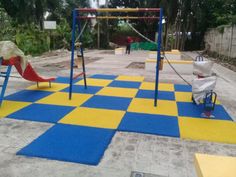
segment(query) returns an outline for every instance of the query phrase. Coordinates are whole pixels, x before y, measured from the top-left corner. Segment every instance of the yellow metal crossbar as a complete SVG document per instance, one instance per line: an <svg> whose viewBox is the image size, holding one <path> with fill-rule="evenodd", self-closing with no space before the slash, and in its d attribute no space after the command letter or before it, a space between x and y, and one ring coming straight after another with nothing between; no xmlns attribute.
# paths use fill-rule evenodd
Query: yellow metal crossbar
<svg viewBox="0 0 236 177"><path fill-rule="evenodd" d="M159 19L159 17L154 17L150 16L144 17L127 16L98 16L94 17L96 16L93 17L81 16L77 18L82 19Z"/></svg>
<svg viewBox="0 0 236 177"><path fill-rule="evenodd" d="M80 11L81 12L158 12L161 10L158 8L97 8L99 9L91 8L77 8L76 10Z"/></svg>

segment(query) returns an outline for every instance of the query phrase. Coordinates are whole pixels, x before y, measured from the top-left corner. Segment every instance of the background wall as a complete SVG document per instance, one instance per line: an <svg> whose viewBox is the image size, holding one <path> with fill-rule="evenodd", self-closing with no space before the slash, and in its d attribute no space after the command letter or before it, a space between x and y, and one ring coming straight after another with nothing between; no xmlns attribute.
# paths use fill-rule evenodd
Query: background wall
<svg viewBox="0 0 236 177"><path fill-rule="evenodd" d="M205 34L205 46L207 51L216 53L220 55L226 56L232 58L236 58L236 27L234 24L234 27L230 26L220 27L212 29L209 29Z"/></svg>

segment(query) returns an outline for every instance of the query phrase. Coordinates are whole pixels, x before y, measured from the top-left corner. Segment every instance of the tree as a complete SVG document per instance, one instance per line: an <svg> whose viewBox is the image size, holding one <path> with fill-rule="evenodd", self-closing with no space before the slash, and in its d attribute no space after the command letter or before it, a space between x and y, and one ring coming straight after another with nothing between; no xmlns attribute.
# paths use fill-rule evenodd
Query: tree
<svg viewBox="0 0 236 177"><path fill-rule="evenodd" d="M0 41L7 40L11 40L13 39L14 29L12 27L12 20L6 12L5 9L1 8L1 3L0 6L0 24L1 28L0 35Z"/></svg>
<svg viewBox="0 0 236 177"><path fill-rule="evenodd" d="M173 29L173 23L174 25L177 16L178 8L178 0L162 0L160 3L160 7L162 7L164 12L165 21L164 38L163 43L164 41L163 47L164 45L165 49L169 48L167 47L168 43L168 36L171 26Z"/></svg>
<svg viewBox="0 0 236 177"><path fill-rule="evenodd" d="M17 24L28 24L32 23L32 22L40 25L40 26L42 30L43 26L44 15L46 11L53 13L58 7L59 9L62 3L63 5L63 0L34 0L30 1L26 0L2 0L2 6L11 17L15 20Z"/></svg>
<svg viewBox="0 0 236 177"><path fill-rule="evenodd" d="M135 8L158 8L159 6L160 1L158 0L111 0L109 4L109 7L116 8L116 7ZM151 38L153 41L155 38L155 34L157 27L156 21L144 20L143 21L139 20L130 20L130 21L136 29L149 38ZM145 16L148 14L143 12L142 13L138 12L139 13L127 13L124 15L135 16ZM114 15L120 15L120 13L114 13ZM115 21L116 25L118 24L117 21ZM154 13L150 13L153 14L154 16Z"/></svg>

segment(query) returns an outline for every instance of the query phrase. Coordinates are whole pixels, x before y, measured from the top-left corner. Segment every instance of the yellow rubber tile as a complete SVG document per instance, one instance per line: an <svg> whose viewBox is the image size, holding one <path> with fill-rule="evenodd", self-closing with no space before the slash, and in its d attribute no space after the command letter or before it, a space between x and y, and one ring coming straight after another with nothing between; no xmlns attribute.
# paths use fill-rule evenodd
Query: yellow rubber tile
<svg viewBox="0 0 236 177"><path fill-rule="evenodd" d="M131 98L135 97L135 96L138 91L138 89L123 88L109 87L105 87L99 91L96 95L112 96L123 97Z"/></svg>
<svg viewBox="0 0 236 177"><path fill-rule="evenodd" d="M10 101L6 101L4 100L0 108L0 118L6 117L6 116L15 112L31 104L32 103L22 102Z"/></svg>
<svg viewBox="0 0 236 177"><path fill-rule="evenodd" d="M141 82L145 79L144 78L143 76L129 76L122 75L118 76L115 80L126 81Z"/></svg>
<svg viewBox="0 0 236 177"><path fill-rule="evenodd" d="M87 85L92 86L99 86L104 87L108 85L113 81L111 80L99 79L87 78ZM80 81L75 84L77 85L84 85L84 81L82 80L80 80Z"/></svg>
<svg viewBox="0 0 236 177"><path fill-rule="evenodd" d="M101 109L87 108L79 107L74 110L62 119L61 118L60 123L87 126L102 128L116 129L120 123L125 113L125 111L121 111L111 110Z"/></svg>
<svg viewBox="0 0 236 177"><path fill-rule="evenodd" d="M134 98L130 104L128 110L130 112L144 113L153 114L165 115L174 116L178 116L177 105L175 101L159 100L158 99L157 106L158 107L154 107L154 101L151 99Z"/></svg>
<svg viewBox="0 0 236 177"><path fill-rule="evenodd" d="M39 87L38 89L37 85L33 85L27 88L27 90L37 90L48 91L52 91L54 92L59 91L68 87L69 86L68 84L52 83L51 84L51 88L49 87L49 83L47 82L41 82L43 83L39 83Z"/></svg>
<svg viewBox="0 0 236 177"><path fill-rule="evenodd" d="M155 90L155 83L151 82L142 82L141 87L140 85L140 89L147 90Z"/></svg>
<svg viewBox="0 0 236 177"><path fill-rule="evenodd" d="M176 101L181 102L192 102L192 92L175 92L175 97Z"/></svg>
<svg viewBox="0 0 236 177"><path fill-rule="evenodd" d="M175 98L177 102L193 102L192 99L192 92L175 92ZM219 100L216 100L216 104L220 104Z"/></svg>
<svg viewBox="0 0 236 177"><path fill-rule="evenodd" d="M159 90L164 91L174 91L174 86L173 84L163 83L159 83ZM147 90L155 90L155 83L151 82L142 82L141 87L140 85L140 89Z"/></svg>
<svg viewBox="0 0 236 177"><path fill-rule="evenodd" d="M195 154L195 158L194 159L195 163L195 167L197 172L198 177L235 177L236 175L236 157L220 156L204 154Z"/></svg>
<svg viewBox="0 0 236 177"><path fill-rule="evenodd" d="M187 139L198 140L204 140L214 142L218 142L236 144L236 124L235 122L220 120L214 120L197 118L181 117L179 117L179 125L181 138Z"/></svg>
<svg viewBox="0 0 236 177"><path fill-rule="evenodd" d="M50 95L38 101L37 102L37 103L48 104L58 105L69 106L79 106L93 96L90 94L85 94L73 93L72 98L73 99L69 100L68 95L68 93L61 92L57 92L55 93Z"/></svg>

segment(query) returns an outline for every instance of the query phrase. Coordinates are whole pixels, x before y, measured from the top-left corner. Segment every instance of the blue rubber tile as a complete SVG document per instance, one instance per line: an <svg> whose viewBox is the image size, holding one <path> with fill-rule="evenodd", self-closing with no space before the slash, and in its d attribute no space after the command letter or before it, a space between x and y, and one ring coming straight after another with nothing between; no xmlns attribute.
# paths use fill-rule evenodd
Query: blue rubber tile
<svg viewBox="0 0 236 177"><path fill-rule="evenodd" d="M145 114L133 113L127 112L121 122L118 128L119 131L135 132L139 133L143 133L159 135L163 136L180 137L178 122L178 118L177 117L158 115Z"/></svg>
<svg viewBox="0 0 236 177"><path fill-rule="evenodd" d="M91 94L95 94L100 90L104 87L92 86L87 86L87 89L85 89L85 87L81 85L73 85L73 93L78 93ZM68 88L61 90L61 92L69 92L69 86Z"/></svg>
<svg viewBox="0 0 236 177"><path fill-rule="evenodd" d="M82 107L99 108L105 109L120 110L127 110L128 107L132 99L130 98L113 97L107 96L103 96L95 95L83 104Z"/></svg>
<svg viewBox="0 0 236 177"><path fill-rule="evenodd" d="M192 103L182 102L177 102L178 110L178 114L179 116L192 117L201 118L201 114L205 111L204 110L203 104L197 105ZM212 113L215 117L210 119L228 120L232 121L232 119L223 107L224 106L218 105L217 106L216 104L215 109Z"/></svg>
<svg viewBox="0 0 236 177"><path fill-rule="evenodd" d="M175 96L174 92L162 91L158 91L158 99L165 100L175 100ZM153 99L155 95L155 91L149 90L139 90L136 96L138 98L148 98Z"/></svg>
<svg viewBox="0 0 236 177"><path fill-rule="evenodd" d="M57 77L55 81L52 82L58 83L62 83L69 84L70 82L70 78L68 77L58 77L58 79ZM75 83L83 79L84 78L77 78L73 80L73 83Z"/></svg>
<svg viewBox="0 0 236 177"><path fill-rule="evenodd" d="M116 80L112 82L109 84L109 87L114 87L129 88L139 88L141 84L141 82L137 82L127 81L118 81Z"/></svg>
<svg viewBox="0 0 236 177"><path fill-rule="evenodd" d="M47 96L48 96L54 92L45 91L31 90L24 90L19 92L18 92L11 95L5 97L4 99L7 100L15 101L30 102L34 102L39 100Z"/></svg>
<svg viewBox="0 0 236 177"><path fill-rule="evenodd" d="M32 104L28 106L7 116L8 117L13 119L26 120L42 122L56 123L62 118L74 109L76 107L62 106L51 105L41 104Z"/></svg>
<svg viewBox="0 0 236 177"><path fill-rule="evenodd" d="M22 155L34 157L38 157L56 160L73 162L91 165L97 165L100 161L113 136L115 132L114 130L87 127L71 125L61 124L57 124L51 128L38 138L18 152L17 151L17 155Z"/></svg>
<svg viewBox="0 0 236 177"><path fill-rule="evenodd" d="M101 79L113 80L117 78L117 76L115 75L109 75L95 74L97 75L93 75L88 78Z"/></svg>
<svg viewBox="0 0 236 177"><path fill-rule="evenodd" d="M192 92L192 87L188 85L184 85L176 84L174 85L175 91L184 92Z"/></svg>

